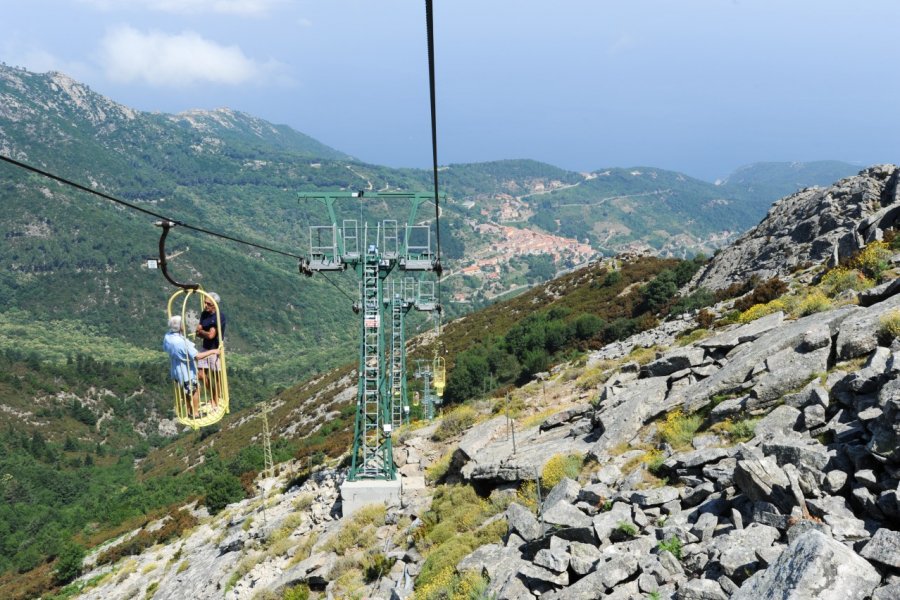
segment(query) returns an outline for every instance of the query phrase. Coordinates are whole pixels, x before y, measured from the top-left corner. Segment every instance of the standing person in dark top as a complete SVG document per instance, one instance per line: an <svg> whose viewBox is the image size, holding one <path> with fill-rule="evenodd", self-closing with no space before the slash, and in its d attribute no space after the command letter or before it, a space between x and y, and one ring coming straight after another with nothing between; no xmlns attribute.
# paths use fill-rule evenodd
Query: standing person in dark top
<svg viewBox="0 0 900 600"><path fill-rule="evenodd" d="M224 339L226 324L226 316L220 312L217 316L217 306L220 301L219 295L211 291L204 300L204 309L201 313L200 320L195 332L202 340L202 346L204 350L212 350L219 349L221 343ZM204 359L198 360L199 380L206 388L211 390L211 405L214 410L218 407L219 389L221 382L218 374L221 369L220 354L213 354Z"/></svg>
<svg viewBox="0 0 900 600"><path fill-rule="evenodd" d="M171 317L168 322L168 332L164 335L163 348L170 357L170 377L182 386L185 402L190 404L190 418L195 419L200 417L198 373L196 364L218 354L218 350L211 350L198 353L193 343L184 337L182 330L182 317L177 315Z"/></svg>

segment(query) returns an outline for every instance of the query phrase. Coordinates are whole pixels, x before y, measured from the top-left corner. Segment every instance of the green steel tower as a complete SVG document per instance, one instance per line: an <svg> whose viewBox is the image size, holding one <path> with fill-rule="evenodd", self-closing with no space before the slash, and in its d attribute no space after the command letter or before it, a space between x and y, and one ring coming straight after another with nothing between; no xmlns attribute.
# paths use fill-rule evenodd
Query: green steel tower
<svg viewBox="0 0 900 600"><path fill-rule="evenodd" d="M330 193L301 193L299 198L319 200L326 206L332 225L310 227L310 257L300 264L301 272L308 275L321 271L342 271L352 267L359 279L359 299L354 305L354 311L360 315L360 337L357 402L351 465L348 480L368 479L395 480L396 474L392 451L391 431L399 425L406 402L404 329L403 316L413 306L420 310L440 310L432 295L422 292L414 294L403 285L387 286L385 281L393 271L413 272L440 271L440 264L431 249L431 231L429 226L415 225L416 212L421 204L434 198L430 195L417 193L372 193L365 196L386 200L407 199L410 205L407 223L402 233L396 220L384 220L371 229L367 223L361 226L356 220L344 220L338 225L334 204L338 199L362 197L362 192L334 192ZM390 346L386 340L387 330L391 334Z"/></svg>

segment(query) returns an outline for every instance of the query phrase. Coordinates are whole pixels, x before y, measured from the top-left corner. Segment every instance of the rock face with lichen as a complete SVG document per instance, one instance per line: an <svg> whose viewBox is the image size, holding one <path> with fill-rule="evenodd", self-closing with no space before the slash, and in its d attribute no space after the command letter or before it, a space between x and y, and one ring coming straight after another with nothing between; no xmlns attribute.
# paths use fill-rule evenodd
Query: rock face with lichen
<svg viewBox="0 0 900 600"><path fill-rule="evenodd" d="M801 265L836 261L848 257L871 241L881 239L884 231L894 226L900 216L900 187L897 182L900 171L896 165L878 165L861 171L857 176L846 178L827 188L807 188L775 203L763 221L715 256L708 266L694 280L695 285L713 289L722 289L733 283L747 281L753 274L765 279L778 275L785 275Z"/></svg>

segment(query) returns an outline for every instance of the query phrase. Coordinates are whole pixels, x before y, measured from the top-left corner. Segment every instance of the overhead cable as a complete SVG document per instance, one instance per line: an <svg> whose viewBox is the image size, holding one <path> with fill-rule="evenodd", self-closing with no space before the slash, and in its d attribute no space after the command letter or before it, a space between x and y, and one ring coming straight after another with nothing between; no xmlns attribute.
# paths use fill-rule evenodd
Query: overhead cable
<svg viewBox="0 0 900 600"><path fill-rule="evenodd" d="M131 209L140 212L197 232L253 247L261 250L297 259L304 259L302 256L220 233L177 220L91 188L3 155L0 155L0 160L7 163L66 185L94 195Z"/></svg>

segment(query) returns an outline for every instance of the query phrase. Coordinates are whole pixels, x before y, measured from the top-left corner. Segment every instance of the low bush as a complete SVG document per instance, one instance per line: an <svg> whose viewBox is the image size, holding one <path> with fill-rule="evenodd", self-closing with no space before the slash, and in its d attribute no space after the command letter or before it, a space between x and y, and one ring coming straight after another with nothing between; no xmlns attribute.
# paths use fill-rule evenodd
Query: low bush
<svg viewBox="0 0 900 600"><path fill-rule="evenodd" d="M813 314L830 310L833 306L831 300L822 292L818 290L813 290L802 298L795 310L797 316L807 316Z"/></svg>
<svg viewBox="0 0 900 600"><path fill-rule="evenodd" d="M432 437L433 441L443 441L463 432L474 424L477 418L477 413L472 407L465 405L458 407L444 416Z"/></svg>
<svg viewBox="0 0 900 600"><path fill-rule="evenodd" d="M446 475L451 465L453 455L455 452L455 447L444 454L438 459L426 468L425 473L426 481L433 484L441 481Z"/></svg>
<svg viewBox="0 0 900 600"><path fill-rule="evenodd" d="M495 505L479 497L471 487L446 485L436 488L431 507L422 517L423 524L413 532L416 546L425 557L420 574L416 579L416 597L433 597L422 591L452 588L455 575L455 566L459 560L481 545L499 541L508 529L505 519L499 519L486 526L480 525L499 511Z"/></svg>
<svg viewBox="0 0 900 600"><path fill-rule="evenodd" d="M776 299L788 291L788 285L776 276L755 286L751 293L738 299L734 305L736 309L743 312L758 304L766 304Z"/></svg>
<svg viewBox="0 0 900 600"><path fill-rule="evenodd" d="M184 531L197 525L198 521L189 511L179 510L172 512L160 528L152 532L143 529L135 535L123 542L110 548L98 556L96 563L98 565L113 563L125 556L137 555L153 545L165 543L181 535Z"/></svg>
<svg viewBox="0 0 900 600"><path fill-rule="evenodd" d="M344 555L350 548L359 548L364 550L370 548L375 541L375 529L385 524L386 510L384 504L370 504L357 510L325 544L322 550L333 551L339 555Z"/></svg>
<svg viewBox="0 0 900 600"><path fill-rule="evenodd" d="M699 414L689 415L684 415L680 409L676 409L668 414L665 420L658 424L658 433L661 439L669 444L677 450L683 450L689 448L696 433L699 429L702 422L702 418Z"/></svg>
<svg viewBox="0 0 900 600"><path fill-rule="evenodd" d="M614 534L620 539L634 538L638 532L637 528L634 524L624 521L619 521L614 530Z"/></svg>
<svg viewBox="0 0 900 600"><path fill-rule="evenodd" d="M845 267L837 267L828 271L822 278L819 284L820 289L830 298L834 298L844 292L851 290L856 291L860 291L871 288L874 284L872 280L866 277L859 271Z"/></svg>
<svg viewBox="0 0 900 600"><path fill-rule="evenodd" d="M705 328L699 328L677 337L677 346L686 346L708 337L711 335L710 330Z"/></svg>
<svg viewBox="0 0 900 600"><path fill-rule="evenodd" d="M880 318L877 333L879 341L887 346L895 339L900 337L900 308L888 313Z"/></svg>
<svg viewBox="0 0 900 600"><path fill-rule="evenodd" d="M730 443L735 444L748 441L754 437L755 433L755 428L758 418L750 418L733 421L729 418L710 427L711 432L725 435Z"/></svg>
<svg viewBox="0 0 900 600"><path fill-rule="evenodd" d="M367 583L372 583L379 580L388 574L393 566L396 562L397 558L388 558L382 552L377 552L368 556L363 567L364 581Z"/></svg>
<svg viewBox="0 0 900 600"><path fill-rule="evenodd" d="M881 281L883 273L888 269L892 252L888 244L884 242L877 241L869 244L858 254L850 261L850 265L855 268L860 270L865 276L877 282Z"/></svg>
<svg viewBox="0 0 900 600"><path fill-rule="evenodd" d="M668 551L674 555L677 559L682 560L682 541L677 537L673 536L658 543L658 547L660 551Z"/></svg>
<svg viewBox="0 0 900 600"><path fill-rule="evenodd" d="M576 454L556 454L549 459L542 468L541 479L542 487L548 491L557 485L564 478L577 479L580 473L583 462L583 457Z"/></svg>
<svg viewBox="0 0 900 600"><path fill-rule="evenodd" d="M785 303L780 300L774 300L765 304L760 304L754 305L739 314L737 321L744 324L754 321L764 316L780 311L784 311L786 307Z"/></svg>

